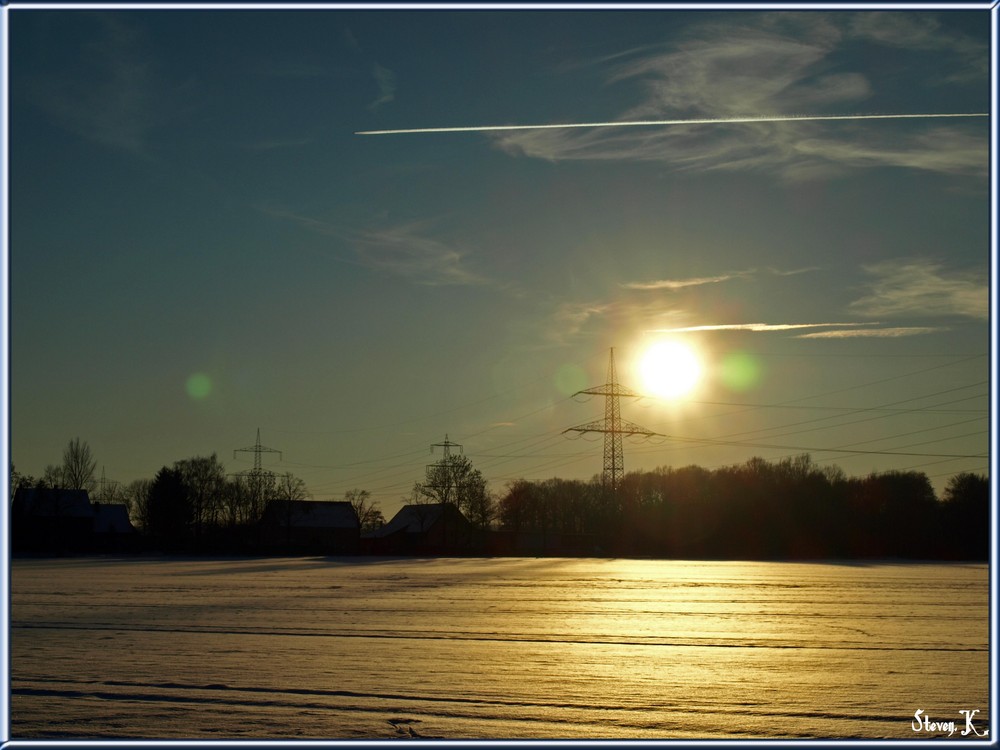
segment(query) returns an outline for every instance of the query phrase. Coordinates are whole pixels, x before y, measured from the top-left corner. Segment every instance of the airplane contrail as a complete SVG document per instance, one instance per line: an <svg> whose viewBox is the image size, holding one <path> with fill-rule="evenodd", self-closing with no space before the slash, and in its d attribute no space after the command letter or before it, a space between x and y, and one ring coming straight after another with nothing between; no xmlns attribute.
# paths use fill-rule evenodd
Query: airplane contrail
<svg viewBox="0 0 1000 750"><path fill-rule="evenodd" d="M674 125L771 122L812 121L887 119L966 118L973 117L989 117L988 113L921 113L919 114L866 114L832 115L760 116L754 117L652 120L520 125L496 125L453 127L442 127L356 131L355 135L376 135L469 132L581 128L614 127L644 127Z"/></svg>

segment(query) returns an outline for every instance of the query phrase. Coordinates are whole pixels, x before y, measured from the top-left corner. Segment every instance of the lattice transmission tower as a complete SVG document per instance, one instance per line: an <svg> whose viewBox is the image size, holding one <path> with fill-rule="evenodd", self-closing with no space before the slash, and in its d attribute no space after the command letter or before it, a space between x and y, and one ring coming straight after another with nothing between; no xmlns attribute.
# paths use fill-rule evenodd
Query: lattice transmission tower
<svg viewBox="0 0 1000 750"><path fill-rule="evenodd" d="M444 471L448 466L452 448L458 448L460 453L464 452L462 445L450 441L447 432L443 443L431 444L431 453L434 453L435 448L441 448L443 456L441 460L427 466L428 471L440 467L442 471L434 474L437 483L430 485L443 495L447 494L451 484L449 472ZM446 484L440 484L443 480Z"/></svg>
<svg viewBox="0 0 1000 750"><path fill-rule="evenodd" d="M272 471L264 469L261 456L265 453L277 453L280 461L282 451L262 446L260 442L260 428L258 427L255 445L241 449L235 449L233 453L235 459L238 453L254 453L254 468L231 475L245 482L249 500L251 505L249 509L245 511L255 523L257 530L257 544L261 543L263 531L263 526L257 522L264 511L264 503L268 499L266 489L274 480L277 475Z"/></svg>
<svg viewBox="0 0 1000 750"><path fill-rule="evenodd" d="M256 474L273 474L273 472L267 471L262 468L262 464L261 453L279 453L279 461L281 457L281 451L262 446L260 442L260 430L258 426L257 432L256 445L246 448L234 450L234 459L237 457L236 454L242 452L247 453L254 452L254 467L250 471ZM248 473L243 471L241 474Z"/></svg>
<svg viewBox="0 0 1000 750"><path fill-rule="evenodd" d="M604 488L612 493L617 493L624 476L622 437L635 435L647 437L662 435L634 423L622 419L620 412L620 397L637 398L641 396L631 389L618 383L614 360L614 347L610 351L607 379L605 384L577 392L574 396L585 395L603 395L605 399L605 416L603 421L595 421L569 428L562 433L577 432L582 433L595 432L604 434L604 448L602 481Z"/></svg>

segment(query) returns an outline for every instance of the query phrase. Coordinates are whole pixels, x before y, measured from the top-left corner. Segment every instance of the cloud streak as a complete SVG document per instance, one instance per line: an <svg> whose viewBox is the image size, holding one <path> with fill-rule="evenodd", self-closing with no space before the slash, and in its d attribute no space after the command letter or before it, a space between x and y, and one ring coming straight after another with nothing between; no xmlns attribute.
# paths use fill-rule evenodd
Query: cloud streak
<svg viewBox="0 0 1000 750"><path fill-rule="evenodd" d="M396 87L396 76L394 72L376 63L373 69L373 74L379 90L379 95L369 106L369 110L374 110L381 106L394 100Z"/></svg>
<svg viewBox="0 0 1000 750"><path fill-rule="evenodd" d="M684 279L662 279L644 282L627 282L618 284L621 288L642 291L649 291L662 290L675 291L688 288L726 282L733 280L752 278L760 273L765 273L781 277L788 277L819 270L819 267L808 267L784 271L770 267L763 272L753 269L749 269L742 271L729 272L713 276L688 278Z"/></svg>
<svg viewBox="0 0 1000 750"><path fill-rule="evenodd" d="M466 263L467 253L444 241L429 236L428 228L431 222L421 221L387 227L356 229L271 206L260 206L258 210L276 219L293 223L311 232L335 239L340 247L352 249L353 253L331 253L332 258L405 278L414 283L427 286L469 285L476 286L494 284L491 280L471 270Z"/></svg>
<svg viewBox="0 0 1000 750"><path fill-rule="evenodd" d="M908 336L929 334L949 330L942 327L894 327L892 328L857 329L824 331L802 334L795 337L805 339L831 339L854 338L896 338Z"/></svg>
<svg viewBox="0 0 1000 750"><path fill-rule="evenodd" d="M829 322L825 323L785 324L749 323L704 325L646 330L647 333L681 333L715 331L736 331L767 332L784 331L813 328L844 328L877 325L877 323L856 323Z"/></svg>
<svg viewBox="0 0 1000 750"><path fill-rule="evenodd" d="M631 282L619 284L621 288L636 290L677 290L692 287L725 282L734 279L750 276L754 271L745 271L723 274L716 276L673 280L669 279L657 280L646 282Z"/></svg>
<svg viewBox="0 0 1000 750"><path fill-rule="evenodd" d="M418 284L430 286L463 285L484 285L490 283L487 279L468 269L465 263L465 253L442 241L427 236L424 232L426 222L417 222L393 227L361 231L355 234L355 248L363 262L370 267L404 277Z"/></svg>
<svg viewBox="0 0 1000 750"><path fill-rule="evenodd" d="M983 275L969 272L945 272L941 264L923 259L901 259L864 266L864 270L875 278L869 286L869 293L849 305L851 312L866 316L890 317L911 316L958 316L984 320L989 317L988 286Z"/></svg>

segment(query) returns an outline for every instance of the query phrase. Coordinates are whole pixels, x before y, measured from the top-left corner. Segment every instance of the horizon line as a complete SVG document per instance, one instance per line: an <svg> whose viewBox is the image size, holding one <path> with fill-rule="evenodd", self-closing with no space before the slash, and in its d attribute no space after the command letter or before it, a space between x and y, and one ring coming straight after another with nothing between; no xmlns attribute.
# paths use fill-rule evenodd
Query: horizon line
<svg viewBox="0 0 1000 750"><path fill-rule="evenodd" d="M741 124L759 122L822 121L841 120L954 118L988 117L989 113L906 113L900 114L803 115L775 116L758 116L731 118L692 118L657 120L591 122L578 123L459 126L354 131L354 135L376 135L498 131L511 130L587 128L608 127L647 127L690 124Z"/></svg>

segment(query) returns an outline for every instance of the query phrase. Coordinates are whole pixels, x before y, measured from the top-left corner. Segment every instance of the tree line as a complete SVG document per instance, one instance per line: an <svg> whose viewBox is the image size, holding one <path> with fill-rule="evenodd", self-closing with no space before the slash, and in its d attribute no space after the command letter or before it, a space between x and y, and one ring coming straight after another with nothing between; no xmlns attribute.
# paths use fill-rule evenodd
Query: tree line
<svg viewBox="0 0 1000 750"><path fill-rule="evenodd" d="M807 454L772 462L756 457L741 464L710 470L695 465L627 474L617 492L609 492L598 476L588 482L576 480L513 481L498 502L498 527L518 532L592 535L605 554L677 558L770 559L900 558L917 559L987 559L989 550L989 483L985 476L965 472L952 477L940 499L926 475L916 471L892 471L848 478L838 466L818 467Z"/></svg>
<svg viewBox="0 0 1000 750"><path fill-rule="evenodd" d="M587 549L599 554L672 558L817 559L897 557L915 559L987 559L989 547L989 483L987 477L967 472L953 476L939 499L925 473L914 471L891 471L850 478L837 466L817 466L808 454L772 461L755 457L743 463L710 470L696 465L628 473L614 492L596 476L590 480L513 480L500 493L491 493L486 479L465 455L451 455L426 468L423 480L415 482L404 503L451 503L480 531L585 539ZM85 489L99 502L127 504L132 521L155 546L164 550L237 551L259 548L261 525L268 507L290 512L293 502L310 499L304 482L292 474L254 470L229 475L216 455L191 457L161 468L154 477L120 485L106 482L98 489L96 464L87 443L77 438L67 444L61 465L50 465L38 480L11 470L12 496L17 487ZM353 506L363 532L381 528L387 521L367 490L351 489L342 498Z"/></svg>
<svg viewBox="0 0 1000 750"><path fill-rule="evenodd" d="M276 521L287 520L295 502L311 499L305 483L290 472L278 473L257 469L229 475L216 454L186 458L162 467L152 479L138 479L126 484L106 481L99 483L96 476L97 462L87 442L74 437L64 450L62 464L49 464L40 478L22 474L11 465L11 501L19 488L86 490L96 503L126 505L131 521L144 538L144 547L164 551L221 552L249 552L261 549L261 526L269 509L277 515ZM381 512L365 490L349 490L343 500L351 503L365 530L381 526L384 520Z"/></svg>

